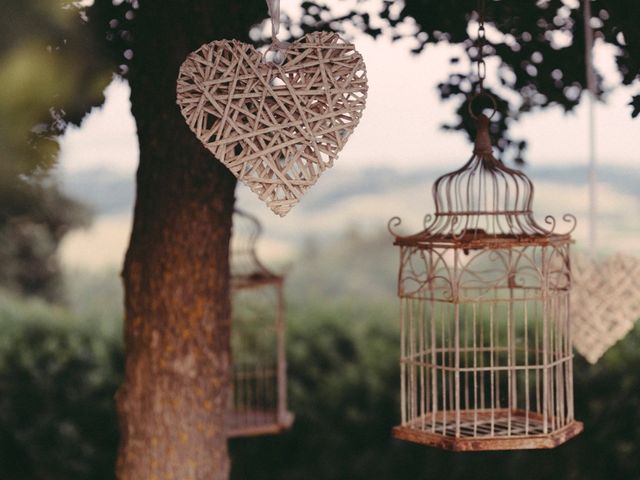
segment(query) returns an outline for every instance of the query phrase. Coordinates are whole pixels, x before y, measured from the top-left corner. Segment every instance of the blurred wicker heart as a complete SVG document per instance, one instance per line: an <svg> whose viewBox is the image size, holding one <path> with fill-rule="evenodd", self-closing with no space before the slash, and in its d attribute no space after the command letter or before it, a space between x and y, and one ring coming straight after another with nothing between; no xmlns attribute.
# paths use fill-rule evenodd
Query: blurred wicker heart
<svg viewBox="0 0 640 480"><path fill-rule="evenodd" d="M573 283L571 297L573 343L577 351L591 363L596 363L605 352L628 333L640 317L640 259L619 254L607 258L603 261L595 261L583 255L574 256L572 263Z"/></svg>
<svg viewBox="0 0 640 480"><path fill-rule="evenodd" d="M204 45L189 55L181 66L177 86L177 102L188 125L205 147L266 203L277 215L284 216L296 204L307 189L315 183L322 172L331 166L360 120L366 102L367 84L365 64L354 46L343 41L336 33L313 32L288 46L281 66L263 62L263 56L251 46L237 41L217 41Z"/></svg>

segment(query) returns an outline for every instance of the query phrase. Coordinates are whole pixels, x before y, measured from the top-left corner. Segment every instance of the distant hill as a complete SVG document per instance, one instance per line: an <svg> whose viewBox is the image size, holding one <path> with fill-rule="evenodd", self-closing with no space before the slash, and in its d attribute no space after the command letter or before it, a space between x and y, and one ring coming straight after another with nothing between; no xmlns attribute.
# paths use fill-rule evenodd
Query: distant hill
<svg viewBox="0 0 640 480"><path fill-rule="evenodd" d="M64 189L71 195L92 207L97 216L125 213L132 210L135 194L134 178L106 169L93 169L81 171L66 175L61 178Z"/></svg>
<svg viewBox="0 0 640 480"><path fill-rule="evenodd" d="M411 170L380 168L347 169L338 165L323 174L321 181L308 191L299 204L284 218L276 217L245 185L237 188L237 204L255 215L263 222L265 233L259 252L266 258L278 262L291 262L309 243L332 244L350 231L377 238L385 229L389 218L398 215L402 217L407 233L420 228L424 214L433 212L431 185L438 175L454 168L450 165ZM71 174L61 179L66 191L93 208L97 217L92 231L77 234L65 255L86 255L79 263L90 263L96 255L95 244L104 245L99 249L110 258L107 263L120 263L126 245L134 197L134 179L106 170L95 170ZM610 166L598 172L598 226L599 246L603 252L622 251L640 255L640 168ZM575 235L580 249L585 246L588 229L588 173L585 167L572 165L561 167L527 167L526 172L533 180L536 187L534 207L539 219L549 214L560 220L565 213L575 213L579 222ZM115 249L109 255L108 248Z"/></svg>
<svg viewBox="0 0 640 480"><path fill-rule="evenodd" d="M302 203L294 208L310 213L337 206L351 198L361 195L386 194L398 189L422 187L428 192L434 179L447 171L447 166L442 168L432 167L409 171L395 170L391 168L367 168L360 170L348 171L348 176L340 177L338 167L325 173L322 180L308 192ZM105 215L129 212L132 207L135 193L134 178L117 173L107 169L95 169L82 171L63 176L62 181L66 191L94 208L98 215ZM620 166L602 166L597 173L599 184L609 186L621 193L640 197L640 161L638 167ZM584 187L588 181L588 172L586 166L572 165L565 167L542 167L528 166L523 169L535 182L550 182ZM239 192L240 199L245 200L246 188Z"/></svg>

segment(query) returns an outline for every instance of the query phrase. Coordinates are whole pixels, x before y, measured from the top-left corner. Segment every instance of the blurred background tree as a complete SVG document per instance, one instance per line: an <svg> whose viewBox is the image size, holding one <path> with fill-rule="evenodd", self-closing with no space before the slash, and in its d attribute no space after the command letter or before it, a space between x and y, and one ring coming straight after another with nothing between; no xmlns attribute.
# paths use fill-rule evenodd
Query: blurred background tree
<svg viewBox="0 0 640 480"><path fill-rule="evenodd" d="M73 228L88 224L90 211L64 194L54 183L47 179L17 176L4 172L0 187L0 266L0 286L22 295L40 297L52 302L61 302L66 298L63 290L62 273L57 254L60 243L65 234Z"/></svg>
<svg viewBox="0 0 640 480"><path fill-rule="evenodd" d="M78 123L91 108L104 102L103 91L112 78L112 70L101 50L101 44L94 43L85 23L79 21L81 13L72 2L53 2L6 0L2 2L3 14L0 19L0 83L4 86L0 92L0 262L0 285L23 294L41 296L49 300L62 301L60 269L56 254L61 240L70 229L87 224L90 212L61 192L58 186L46 175L55 164L58 151L57 135L62 134L68 122Z"/></svg>

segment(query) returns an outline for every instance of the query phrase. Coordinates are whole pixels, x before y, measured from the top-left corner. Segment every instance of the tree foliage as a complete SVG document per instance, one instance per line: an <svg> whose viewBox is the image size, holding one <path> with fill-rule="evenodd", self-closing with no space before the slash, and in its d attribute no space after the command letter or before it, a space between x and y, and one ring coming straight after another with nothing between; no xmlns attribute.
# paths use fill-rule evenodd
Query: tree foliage
<svg viewBox="0 0 640 480"><path fill-rule="evenodd" d="M0 83L4 86L0 92L0 220L0 261L3 266L0 276L0 285L20 293L42 296L50 300L61 299L60 270L56 254L61 240L70 229L86 224L89 212L60 191L58 186L45 175L54 164L58 154L58 137L69 122L78 123L91 107L103 103L103 90L112 78L112 70L105 58L101 44L92 41L75 3L64 1L43 2L35 0L8 0L3 3L3 14L0 18Z"/></svg>
<svg viewBox="0 0 640 480"><path fill-rule="evenodd" d="M36 0L5 0L3 4L3 14L0 19L0 78L3 88L0 92L0 146L0 163L4 174L26 174L49 168L57 159L58 145L56 136L62 133L69 122L77 124L91 108L102 104L104 100L103 91L111 80L113 72L110 50L91 33L83 11L79 9L76 2L61 0L43 2Z"/></svg>
<svg viewBox="0 0 640 480"><path fill-rule="evenodd" d="M61 269L58 257L58 248L63 237L73 228L87 224L89 220L89 211L60 191L54 182L36 177L28 179L18 177L6 182L0 181L0 265L0 286L23 295L41 297L51 301L61 301L64 297L61 285Z"/></svg>
<svg viewBox="0 0 640 480"><path fill-rule="evenodd" d="M486 0L487 45L483 49L488 65L488 91L497 98L497 113L491 128L497 139L497 146L507 159L522 161L526 147L526 139L514 139L509 130L513 123L526 114L555 106L571 112L578 104L586 87L584 25L581 1L553 0L526 1ZM349 21L365 33L375 37L388 30L395 40L410 37L415 39L414 53L419 54L431 45L442 43L460 45L471 63L478 58L478 49L475 41L478 27L477 0L406 0L405 2L383 1L377 16L369 14L368 2L358 2L352 12L334 19L328 2L303 2L303 29L340 28L338 21ZM640 87L640 3L630 0L592 0L592 24L597 40L615 47L615 60L620 77L619 85ZM468 103L477 83L477 73L472 69L467 73L443 74L443 80L438 86L441 98L455 102L457 118L453 123L444 125L445 129L462 130L473 140L476 127L470 116ZM631 99L631 113L635 118L640 112L640 92ZM603 100L607 94L599 77L599 90ZM453 56L450 63L457 64L461 59ZM479 103L479 107L490 108L490 103Z"/></svg>

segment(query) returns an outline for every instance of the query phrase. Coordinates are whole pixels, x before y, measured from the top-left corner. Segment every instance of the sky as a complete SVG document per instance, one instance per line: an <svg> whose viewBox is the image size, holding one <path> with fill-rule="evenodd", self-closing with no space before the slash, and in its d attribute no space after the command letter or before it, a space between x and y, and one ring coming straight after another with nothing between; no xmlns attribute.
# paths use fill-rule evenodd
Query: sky
<svg viewBox="0 0 640 480"><path fill-rule="evenodd" d="M428 46L422 55L411 55L412 40L404 40L392 43L387 36L377 40L358 35L353 41L366 62L369 87L367 105L360 123L336 162L333 172L320 182L369 167L390 167L404 170L436 168L448 171L458 167L469 158L471 149L463 133L442 131L440 125L454 119L455 102L441 102L435 86L454 70L468 71L470 64L462 62L452 68L448 60L454 54L462 54L458 48L446 45ZM105 91L106 104L86 117L80 128L71 127L61 139L61 154L58 172L62 178L75 172L100 168L133 177L137 165L138 153L135 123L130 112L128 84L116 78ZM559 107L527 115L513 127L513 136L528 139L527 161L532 165L588 164L588 116L584 101L574 112L565 115ZM596 105L596 152L599 166L622 165L640 168L640 120L631 120L628 104L633 90L619 87L607 95L606 103ZM121 256L128 237L130 216L98 220L90 231L70 235L63 250L63 258L87 261L98 245L104 245L97 251L112 251L109 262ZM610 87L618 82L612 48L597 44L595 51L595 65ZM495 73L495 64L489 61L487 77L490 84ZM291 9L298 3L293 0L282 0L283 10ZM88 252L86 256L80 255L82 248Z"/></svg>

